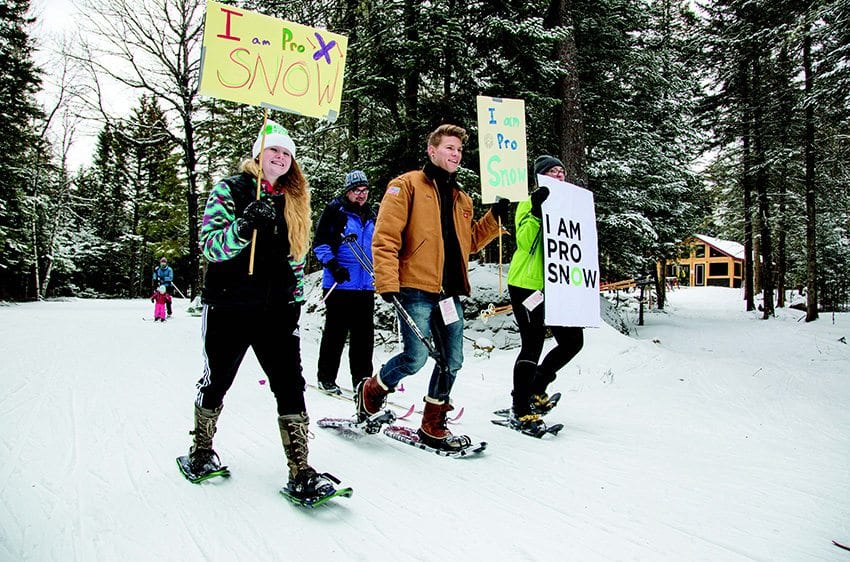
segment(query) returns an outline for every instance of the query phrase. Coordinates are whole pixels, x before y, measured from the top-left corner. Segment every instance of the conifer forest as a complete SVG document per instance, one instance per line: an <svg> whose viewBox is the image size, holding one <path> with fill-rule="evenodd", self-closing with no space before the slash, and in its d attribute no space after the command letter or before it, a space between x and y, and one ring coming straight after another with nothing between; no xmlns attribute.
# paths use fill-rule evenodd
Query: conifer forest
<svg viewBox="0 0 850 562"><path fill-rule="evenodd" d="M348 46L340 113L334 122L277 111L270 116L289 130L298 148L298 161L310 183L314 225L327 201L340 194L346 171L365 170L372 187L368 202L377 205L389 179L425 164L425 136L440 123L455 122L470 133L458 179L475 201L476 218L488 209L481 202L475 96L524 99L529 167L538 154L553 154L565 163L568 181L591 190L595 198L601 281L652 278L662 298L664 282L658 266L674 260L683 239L698 233L741 243L747 256L743 306L752 311L758 293L767 319L792 290L806 292L808 320L850 306L850 0L428 0L253 0L223 3L347 36ZM165 255L175 270L175 283L189 298L199 293L205 268L197 237L207 195L214 183L234 173L251 148L263 118L262 108L201 96L199 91L205 0L72 0L74 23L62 36L39 32L40 14L29 0L0 1L0 302L63 297L143 298L150 294L152 267ZM93 148L83 162L70 158L86 134ZM499 261L498 245L492 244L472 260ZM508 262L514 246L505 236L502 260ZM314 257L307 271L319 269Z"/></svg>

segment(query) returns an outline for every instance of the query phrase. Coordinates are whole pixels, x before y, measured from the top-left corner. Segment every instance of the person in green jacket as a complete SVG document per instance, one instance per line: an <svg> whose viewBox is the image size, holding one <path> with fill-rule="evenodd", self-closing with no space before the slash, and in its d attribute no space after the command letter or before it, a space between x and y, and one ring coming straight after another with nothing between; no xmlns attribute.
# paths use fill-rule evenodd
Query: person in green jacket
<svg viewBox="0 0 850 562"><path fill-rule="evenodd" d="M548 385L555 380L558 371L568 363L583 347L583 329L579 327L547 326L545 322L543 301L544 285L544 271L541 205L549 195L549 189L544 186L537 188L528 199L519 203L515 215L515 228L516 250L512 257L507 280L508 289L515 318L520 331L521 348L514 365L512 399L512 423L524 429L532 429L541 423L541 415L553 407L546 392ZM534 177L545 175L565 181L565 167L559 159L549 155L541 155L534 162ZM557 345L540 361L547 329L551 330Z"/></svg>

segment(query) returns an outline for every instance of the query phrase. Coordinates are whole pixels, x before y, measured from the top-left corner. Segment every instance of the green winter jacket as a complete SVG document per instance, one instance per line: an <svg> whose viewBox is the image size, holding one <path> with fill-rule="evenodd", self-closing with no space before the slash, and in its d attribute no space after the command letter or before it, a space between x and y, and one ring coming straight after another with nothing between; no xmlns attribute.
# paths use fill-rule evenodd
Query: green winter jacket
<svg viewBox="0 0 850 562"><path fill-rule="evenodd" d="M544 290L544 272L542 234L541 227L542 221L531 213L531 202L530 198L518 204L515 216L515 240L517 248L513 255L508 272L507 283L514 286L534 290Z"/></svg>

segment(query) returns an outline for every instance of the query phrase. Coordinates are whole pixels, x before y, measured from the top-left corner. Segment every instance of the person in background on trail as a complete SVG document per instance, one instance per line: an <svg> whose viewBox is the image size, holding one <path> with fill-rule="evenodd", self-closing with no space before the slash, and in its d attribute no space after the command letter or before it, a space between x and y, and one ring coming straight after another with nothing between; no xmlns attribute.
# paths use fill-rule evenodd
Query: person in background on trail
<svg viewBox="0 0 850 562"><path fill-rule="evenodd" d="M372 253L371 246L375 223L375 213L367 202L369 186L366 174L358 169L346 174L343 193L328 203L319 220L316 230L313 252L324 267L322 285L325 298L325 322L319 352L317 371L318 387L325 392L338 395L342 393L336 381L346 337L349 337L349 365L353 389L362 380L372 375L374 338L374 284L371 269L365 269L360 260L368 260L367 264L371 268Z"/></svg>
<svg viewBox="0 0 850 562"><path fill-rule="evenodd" d="M160 320L160 321L165 322L166 318L166 305L172 302L172 296L168 294L164 285L160 285L150 298L151 302L155 303L154 316L154 321Z"/></svg>
<svg viewBox="0 0 850 562"><path fill-rule="evenodd" d="M542 219L541 205L549 195L549 188L541 186L531 193L530 198L518 204L515 216L515 236L516 248L510 264L507 280L508 289L515 318L520 332L521 348L515 363L513 374L512 407L512 421L522 428L531 429L540 423L541 414L548 412L552 405L546 392L549 384L555 380L557 372L576 356L583 346L583 329L578 327L546 326L544 316L544 307L541 298L536 305L525 304L528 298L538 292L544 293L544 267L541 223ZM535 160L533 168L535 183L537 175L545 175L565 182L565 167L559 159L549 155L541 155ZM557 345L548 352L543 360L539 362L543 347L547 328L552 332Z"/></svg>
<svg viewBox="0 0 850 562"><path fill-rule="evenodd" d="M434 344L447 367L435 366L430 379L419 436L423 443L436 448L454 450L466 448L472 443L467 435L455 436L446 428L447 414L452 408L450 394L457 374L463 363L463 314L459 297L470 294L468 259L470 254L477 252L499 234L499 217L504 223L508 218L509 200L503 199L478 221L473 221L473 199L462 190L456 179L467 135L464 128L446 123L429 134L427 142L428 161L422 169L406 173L390 181L380 204L372 246L377 291L386 302L396 299L426 337L433 336ZM364 419L383 409L387 397L405 377L415 374L423 367L429 357L427 348L406 323L401 321L403 351L388 360L378 373L362 382L355 393L358 418Z"/></svg>
<svg viewBox="0 0 850 562"><path fill-rule="evenodd" d="M165 286L167 294L172 297L173 293L173 278L174 276L172 268L168 264L167 258L163 256L160 260L160 266L154 268L152 282L153 280L154 290L155 290L160 286ZM172 299L169 298L166 305L167 313L169 317L172 315Z"/></svg>
<svg viewBox="0 0 850 562"><path fill-rule="evenodd" d="M193 467L209 472L221 465L213 447L213 439L225 396L249 347L253 350L276 400L278 426L289 469L288 491L305 498L324 495L335 489L325 474L320 474L308 464L308 417L304 399L305 381L302 375L299 327L300 312L304 300L303 271L306 255L310 248L310 194L308 184L296 159L296 146L285 128L270 119L253 144L252 158L242 162L240 174L222 180L212 188L205 208L200 235L203 254L209 262L203 286L202 334L205 360L194 408L195 425L189 457ZM249 274L252 239L255 230L253 273ZM257 177L262 175L261 195L257 201Z"/></svg>

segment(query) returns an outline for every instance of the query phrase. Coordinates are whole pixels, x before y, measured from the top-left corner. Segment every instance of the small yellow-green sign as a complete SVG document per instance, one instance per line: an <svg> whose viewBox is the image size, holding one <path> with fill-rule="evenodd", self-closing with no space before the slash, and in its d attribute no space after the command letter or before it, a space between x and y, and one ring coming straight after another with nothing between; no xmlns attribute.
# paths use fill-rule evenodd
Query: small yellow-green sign
<svg viewBox="0 0 850 562"><path fill-rule="evenodd" d="M207 5L202 55L200 94L217 98L334 121L339 113L347 48L347 37L321 29L309 27L215 2L209 1Z"/></svg>
<svg viewBox="0 0 850 562"><path fill-rule="evenodd" d="M482 191L482 202L486 204L495 202L497 195L513 201L520 201L528 197L528 184L526 138L526 126L523 100L477 96L477 119L479 130L479 144L480 172Z"/></svg>

